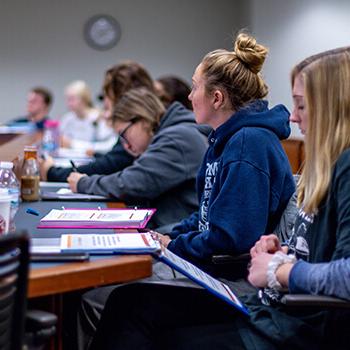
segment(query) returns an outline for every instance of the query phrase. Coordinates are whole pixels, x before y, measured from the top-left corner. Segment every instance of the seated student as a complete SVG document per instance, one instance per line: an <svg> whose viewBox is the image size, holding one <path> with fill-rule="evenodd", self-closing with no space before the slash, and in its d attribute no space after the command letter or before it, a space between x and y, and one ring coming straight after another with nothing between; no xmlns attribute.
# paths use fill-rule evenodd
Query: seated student
<svg viewBox="0 0 350 350"><path fill-rule="evenodd" d="M182 103L186 108L192 110L192 106L191 101L187 98L190 93L190 87L185 81L180 78L175 76L170 75L168 76L163 76L158 78L155 82L155 86L156 92L159 97L165 105L169 105L175 101Z"/></svg>
<svg viewBox="0 0 350 350"><path fill-rule="evenodd" d="M267 50L264 46L257 44L254 38L242 33L236 38L234 51L218 50L208 53L196 69L193 78L193 87L190 96L197 122L210 125L214 130L209 136L209 147L198 174L197 188L200 201L200 210L184 220L167 235L159 235L163 244L176 254L210 271L213 267L210 260L214 254L240 254L248 251L261 234L272 232L295 189L295 185L288 160L279 141L288 137L290 132L288 110L282 105L269 109L265 100L268 90L259 72L267 54Z"/></svg>
<svg viewBox="0 0 350 350"><path fill-rule="evenodd" d="M44 129L44 122L49 118L48 114L52 104L53 98L51 92L47 89L43 87L34 87L29 91L27 99L27 115L23 117L18 118L7 124L10 125L16 123L26 123L30 122L35 124L36 128L41 131Z"/></svg>
<svg viewBox="0 0 350 350"><path fill-rule="evenodd" d="M116 136L111 128L103 117L101 112L93 106L90 89L84 81L74 81L65 88L65 93L66 103L69 111L62 116L60 124L60 132L63 147L86 150L110 151L116 141Z"/></svg>
<svg viewBox="0 0 350 350"><path fill-rule="evenodd" d="M180 103L176 102L166 109L157 97L145 88L131 89L121 97L115 107L112 117L114 127L125 149L136 158L133 164L120 171L110 175L95 175L89 176L79 173L71 173L68 179L69 185L74 192L97 194L116 198L135 205L155 207L157 211L151 221L154 228L170 222L176 222L196 209L198 205L195 188L195 181L197 172L207 147L206 140L197 128L193 113L183 107Z"/></svg>
<svg viewBox="0 0 350 350"><path fill-rule="evenodd" d="M267 93L267 88L259 73L267 53L267 49L256 43L255 39L245 34L241 34L236 38L235 51L218 50L207 54L196 70L193 79L193 89L189 97L192 102L197 122L208 124L215 129L209 137L209 148L205 156L197 177L197 191L200 202L200 210L184 221L171 232L172 241L168 245L169 249L214 273L211 257L216 254L239 254L248 251L262 233L269 233L275 227L295 188L288 160L280 144L280 139L288 137L290 132L288 111L281 105L270 110L262 99ZM83 298L81 322L85 338L90 337L101 307L112 289L107 287L97 292L93 291L86 294ZM157 278L165 279L158 263L154 270ZM165 246L169 240L168 236L159 235ZM80 182L77 187L81 192ZM107 188L112 192L112 185Z"/></svg>
<svg viewBox="0 0 350 350"><path fill-rule="evenodd" d="M106 71L103 84L104 105L108 116L112 113L113 106L117 103L122 94L132 88L144 86L152 92L154 88L152 78L145 68L139 63L132 61L125 61L114 66ZM101 174L107 175L119 171L132 164L134 157L125 151L120 142L116 142L112 149L107 153L88 164L77 167L77 169L80 173L84 173L88 175ZM41 179L49 181L64 182L73 170L72 168L63 168L54 166L52 159L49 159L41 163Z"/></svg>
<svg viewBox="0 0 350 350"><path fill-rule="evenodd" d="M239 314L230 306L201 289L148 284L127 285L116 290L111 294L105 308L91 349L154 349L160 347L168 349L191 349L197 347L203 349L303 349L307 350L326 349L348 349L350 340L348 329L350 310L329 310L315 307L290 309L279 303L281 292L289 288L291 292L304 292L325 294L350 299L350 258L350 113L350 46L325 52L309 57L297 65L292 72L292 81L294 108L291 118L305 135L305 163L298 186L298 203L300 210L295 223L294 233L287 248L282 248L274 235L263 236L251 250L252 260L248 278L252 284L265 290L239 296L251 312L248 318ZM291 256L284 254L288 250Z"/></svg>

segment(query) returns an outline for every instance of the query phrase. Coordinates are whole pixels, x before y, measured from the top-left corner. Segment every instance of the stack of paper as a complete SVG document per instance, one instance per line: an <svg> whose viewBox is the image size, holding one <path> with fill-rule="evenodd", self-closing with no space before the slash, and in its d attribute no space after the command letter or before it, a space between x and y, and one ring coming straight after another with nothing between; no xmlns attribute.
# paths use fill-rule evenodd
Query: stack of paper
<svg viewBox="0 0 350 350"><path fill-rule="evenodd" d="M160 246L159 242L153 239L150 233L133 233L111 234L65 234L61 236L61 251L64 252L70 251L79 252L85 251L91 254L103 254L120 253L129 254L152 253L160 250Z"/></svg>

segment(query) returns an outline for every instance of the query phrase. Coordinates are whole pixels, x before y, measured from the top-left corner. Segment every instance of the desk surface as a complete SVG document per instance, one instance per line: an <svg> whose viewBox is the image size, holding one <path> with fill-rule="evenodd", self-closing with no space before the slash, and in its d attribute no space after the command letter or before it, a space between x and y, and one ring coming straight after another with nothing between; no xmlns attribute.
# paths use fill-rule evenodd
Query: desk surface
<svg viewBox="0 0 350 350"><path fill-rule="evenodd" d="M152 274L152 258L147 255L130 255L126 256L101 256L91 257L90 261L85 262L63 263L31 263L28 294L29 298L56 294L86 288L108 284L126 282L147 277ZM41 201L32 203L22 202L15 218L16 226L18 231L25 230L33 237L58 237L63 233L72 232L72 229L36 229L41 218L47 214L52 208L71 207L93 207L120 206L120 203L84 202L66 202ZM28 206L38 211L41 215L37 216L31 215L26 213ZM102 232L100 230L89 230L89 232L94 233ZM115 232L112 230L103 230L104 233Z"/></svg>
<svg viewBox="0 0 350 350"><path fill-rule="evenodd" d="M152 260L150 256L132 255L127 256L93 257L88 262L70 263L56 263L48 264L32 263L30 269L29 285L28 295L30 298L43 296L54 295L65 292L112 283L119 283L147 277L152 274ZM31 203L21 203L19 210L15 218L15 222L18 230L25 230L35 237L57 237L61 234L70 230L37 229L36 227L40 219L49 212L51 208L70 207L105 207L107 203L85 202L35 202ZM23 153L24 146L32 144L40 139L40 135L36 133L7 137L0 137L0 160L5 161L12 161ZM34 208L39 211L40 216L33 216L24 212L29 207ZM124 204L109 202L107 207L122 207Z"/></svg>

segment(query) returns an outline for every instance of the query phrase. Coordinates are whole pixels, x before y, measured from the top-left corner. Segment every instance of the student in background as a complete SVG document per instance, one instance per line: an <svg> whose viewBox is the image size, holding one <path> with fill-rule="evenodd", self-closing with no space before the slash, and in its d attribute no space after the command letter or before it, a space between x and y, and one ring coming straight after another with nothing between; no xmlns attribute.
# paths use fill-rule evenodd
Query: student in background
<svg viewBox="0 0 350 350"><path fill-rule="evenodd" d="M125 61L112 67L106 71L103 84L103 95L106 117L108 119L112 113L113 107L118 101L121 95L132 88L144 86L152 92L154 89L153 81L147 70L139 63L132 61ZM121 143L117 141L111 150L104 155L100 157L88 164L76 167L78 171L87 175L100 174L107 175L119 171L132 164L134 157L125 151ZM68 176L74 169L68 168L55 167L52 160L49 159L41 163L41 178L46 181L66 181Z"/></svg>
<svg viewBox="0 0 350 350"><path fill-rule="evenodd" d="M305 135L305 161L298 187L298 203L300 210L295 223L294 234L285 249L274 235L263 236L251 250L252 262L248 278L254 286L265 289L240 297L251 313L248 319L239 314L231 307L201 289L149 284L135 284L122 287L112 293L106 306L93 343L90 349L153 349L159 347L170 349L276 349L348 349L350 340L349 327L350 311L345 309L326 309L314 307L306 307L289 309L279 302L282 292L286 291L337 296L350 300L350 264L350 105L350 46L320 53L304 60L292 70L292 84L294 109L290 119L298 124L300 129Z"/></svg>
<svg viewBox="0 0 350 350"><path fill-rule="evenodd" d="M175 101L177 101L184 105L187 109L192 110L192 106L191 102L188 98L190 91L190 87L185 81L180 78L176 76L169 75L167 76L163 76L158 78L155 82L155 86L156 92L159 97L165 105L169 105Z"/></svg>
<svg viewBox="0 0 350 350"><path fill-rule="evenodd" d="M42 131L44 127L44 122L49 118L48 114L52 105L53 99L51 92L47 88L41 87L34 87L29 91L27 98L27 115L23 117L18 118L12 121L9 125L16 123L27 123L29 122L34 123L37 129L38 130Z"/></svg>
<svg viewBox="0 0 350 350"><path fill-rule="evenodd" d="M198 130L193 113L185 108L178 102L173 103L166 109L155 94L144 88L130 90L121 96L112 113L112 122L122 144L127 151L135 157L133 164L118 172L108 175L95 175L89 176L77 172L71 173L67 180L71 188L75 192L103 195L121 200L133 205L156 208L157 210L151 221L154 227L177 222L198 208L198 204L195 186L196 174L207 147L207 143L204 137Z"/></svg>
<svg viewBox="0 0 350 350"><path fill-rule="evenodd" d="M84 81L74 81L65 88L65 94L66 102L69 112L63 115L60 124L61 143L63 147L86 150L101 151L109 151L113 146L116 141L116 136L100 111L93 106L90 89Z"/></svg>

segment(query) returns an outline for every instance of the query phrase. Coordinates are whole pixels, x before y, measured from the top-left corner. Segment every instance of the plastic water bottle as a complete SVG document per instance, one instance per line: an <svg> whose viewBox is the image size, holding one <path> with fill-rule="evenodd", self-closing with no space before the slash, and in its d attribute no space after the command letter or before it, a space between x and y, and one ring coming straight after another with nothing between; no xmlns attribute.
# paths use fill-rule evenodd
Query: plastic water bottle
<svg viewBox="0 0 350 350"><path fill-rule="evenodd" d="M14 218L19 206L19 183L13 171L13 162L8 162L0 161L0 188L6 189L11 197L10 215L9 226L9 232L14 232L15 230Z"/></svg>
<svg viewBox="0 0 350 350"><path fill-rule="evenodd" d="M55 120L47 120L44 124L44 132L42 142L42 151L44 155L55 155L59 147L59 121Z"/></svg>

